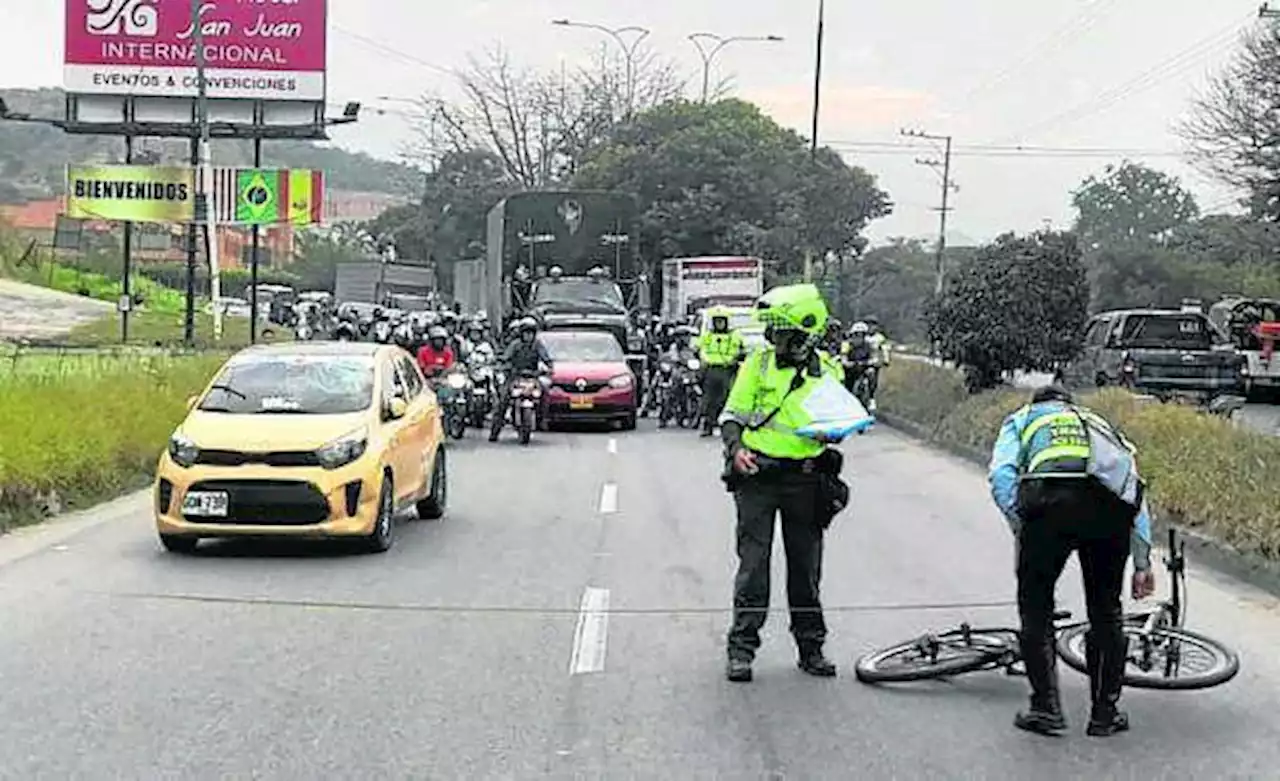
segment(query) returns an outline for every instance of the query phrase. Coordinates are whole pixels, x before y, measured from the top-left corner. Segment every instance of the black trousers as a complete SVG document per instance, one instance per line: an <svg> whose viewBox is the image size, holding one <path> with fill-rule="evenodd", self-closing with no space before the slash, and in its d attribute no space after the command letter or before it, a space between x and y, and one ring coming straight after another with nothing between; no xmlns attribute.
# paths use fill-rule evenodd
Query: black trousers
<svg viewBox="0 0 1280 781"><path fill-rule="evenodd" d="M711 430L715 425L724 407L734 380L735 372L733 366L708 366L705 370L703 377L703 393L702 406L703 426L704 430Z"/></svg>
<svg viewBox="0 0 1280 781"><path fill-rule="evenodd" d="M770 568L776 518L780 514L787 569L787 594L791 615L790 629L801 652L822 647L827 635L819 594L822 564L824 532L818 520L819 481L816 475L797 472L761 474L743 479L734 492L737 511L737 550L739 566L734 585L734 608L732 625L728 635L728 653L731 658L752 659L761 642L760 631L766 622L770 593Z"/></svg>
<svg viewBox="0 0 1280 781"><path fill-rule="evenodd" d="M1056 694L1056 658L1052 617L1056 584L1072 551L1078 554L1082 572L1087 615L1090 625L1087 659L1094 703L1119 699L1126 649L1122 627L1121 596L1134 512L1104 487L1090 480L1062 479L1023 480L1018 496L1019 512L1023 521L1019 536L1017 564L1017 598L1021 624L1021 645L1028 678L1038 705L1048 705Z"/></svg>

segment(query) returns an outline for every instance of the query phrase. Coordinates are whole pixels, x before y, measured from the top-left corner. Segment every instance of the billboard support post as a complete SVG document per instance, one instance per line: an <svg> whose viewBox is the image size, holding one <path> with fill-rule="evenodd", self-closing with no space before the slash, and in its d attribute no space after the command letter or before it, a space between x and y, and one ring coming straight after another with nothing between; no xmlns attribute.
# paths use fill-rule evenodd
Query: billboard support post
<svg viewBox="0 0 1280 781"><path fill-rule="evenodd" d="M133 225L132 221L125 221L123 228L122 251L123 258L122 281L122 293L120 301L121 329L121 343L127 343L129 338L129 327L130 311L132 307L131 272ZM125 135L125 165L133 164L134 140L133 135Z"/></svg>
<svg viewBox="0 0 1280 781"><path fill-rule="evenodd" d="M217 211L214 194L208 94L201 0L191 0L191 17L194 34L197 98L197 115L199 130L200 195L198 200L203 203L204 223L209 269L209 292L212 308L213 339L216 343L222 340L222 314L219 267L220 263L219 240L217 229Z"/></svg>
<svg viewBox="0 0 1280 781"><path fill-rule="evenodd" d="M255 223L252 227L251 232L250 285L250 338L251 344L257 344L259 310L258 297L259 263L260 235L260 226ZM254 169L260 169L262 165L262 141L259 137L253 141Z"/></svg>
<svg viewBox="0 0 1280 781"><path fill-rule="evenodd" d="M189 347L193 347L195 342L195 279L197 264L197 228L194 216L192 222L188 223L187 234L186 296L184 322L184 342ZM199 149L199 140L194 137L191 141L191 156L193 165L198 163Z"/></svg>

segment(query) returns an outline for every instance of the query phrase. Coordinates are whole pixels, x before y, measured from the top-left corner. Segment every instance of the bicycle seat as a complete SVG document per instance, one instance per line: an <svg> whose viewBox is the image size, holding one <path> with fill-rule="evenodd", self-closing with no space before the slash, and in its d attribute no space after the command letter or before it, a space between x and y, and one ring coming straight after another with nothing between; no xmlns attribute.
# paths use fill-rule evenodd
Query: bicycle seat
<svg viewBox="0 0 1280 781"><path fill-rule="evenodd" d="M1070 619L1072 616L1072 611L1058 610L1054 612L1052 617L1054 621L1062 621Z"/></svg>

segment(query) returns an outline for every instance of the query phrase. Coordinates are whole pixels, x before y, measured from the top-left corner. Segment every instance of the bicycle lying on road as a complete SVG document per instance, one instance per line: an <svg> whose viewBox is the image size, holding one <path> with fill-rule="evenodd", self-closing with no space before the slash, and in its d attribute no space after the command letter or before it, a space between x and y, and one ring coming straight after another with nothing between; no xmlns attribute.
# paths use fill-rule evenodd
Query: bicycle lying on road
<svg viewBox="0 0 1280 781"><path fill-rule="evenodd" d="M1187 610L1185 572L1185 544L1171 528L1169 532L1169 555L1164 561L1171 579L1171 597L1151 610L1124 614L1123 630L1129 643L1124 685L1142 689L1186 690L1204 689L1224 684L1238 674L1240 663L1237 654L1216 640L1184 628ZM923 637L867 654L856 661L855 674L863 683L908 682L950 677L971 672L1002 669L1013 676L1022 672L1018 630L1009 628L975 628L964 622L959 628ZM1057 653L1068 666L1081 673L1087 672L1084 648L1088 622L1071 622L1071 612L1059 611L1054 614Z"/></svg>

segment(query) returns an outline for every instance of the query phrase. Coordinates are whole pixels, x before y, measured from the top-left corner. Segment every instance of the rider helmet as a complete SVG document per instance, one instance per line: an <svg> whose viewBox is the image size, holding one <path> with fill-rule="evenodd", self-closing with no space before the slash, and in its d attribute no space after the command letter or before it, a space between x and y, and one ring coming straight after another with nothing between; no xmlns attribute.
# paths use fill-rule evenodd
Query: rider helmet
<svg viewBox="0 0 1280 781"><path fill-rule="evenodd" d="M856 322L850 327L849 332L851 336L866 336L869 332L869 327L867 323L863 321Z"/></svg>
<svg viewBox="0 0 1280 781"><path fill-rule="evenodd" d="M439 325L431 327L428 331L428 340L432 349L436 351L440 351L446 348L449 337L448 331Z"/></svg>

